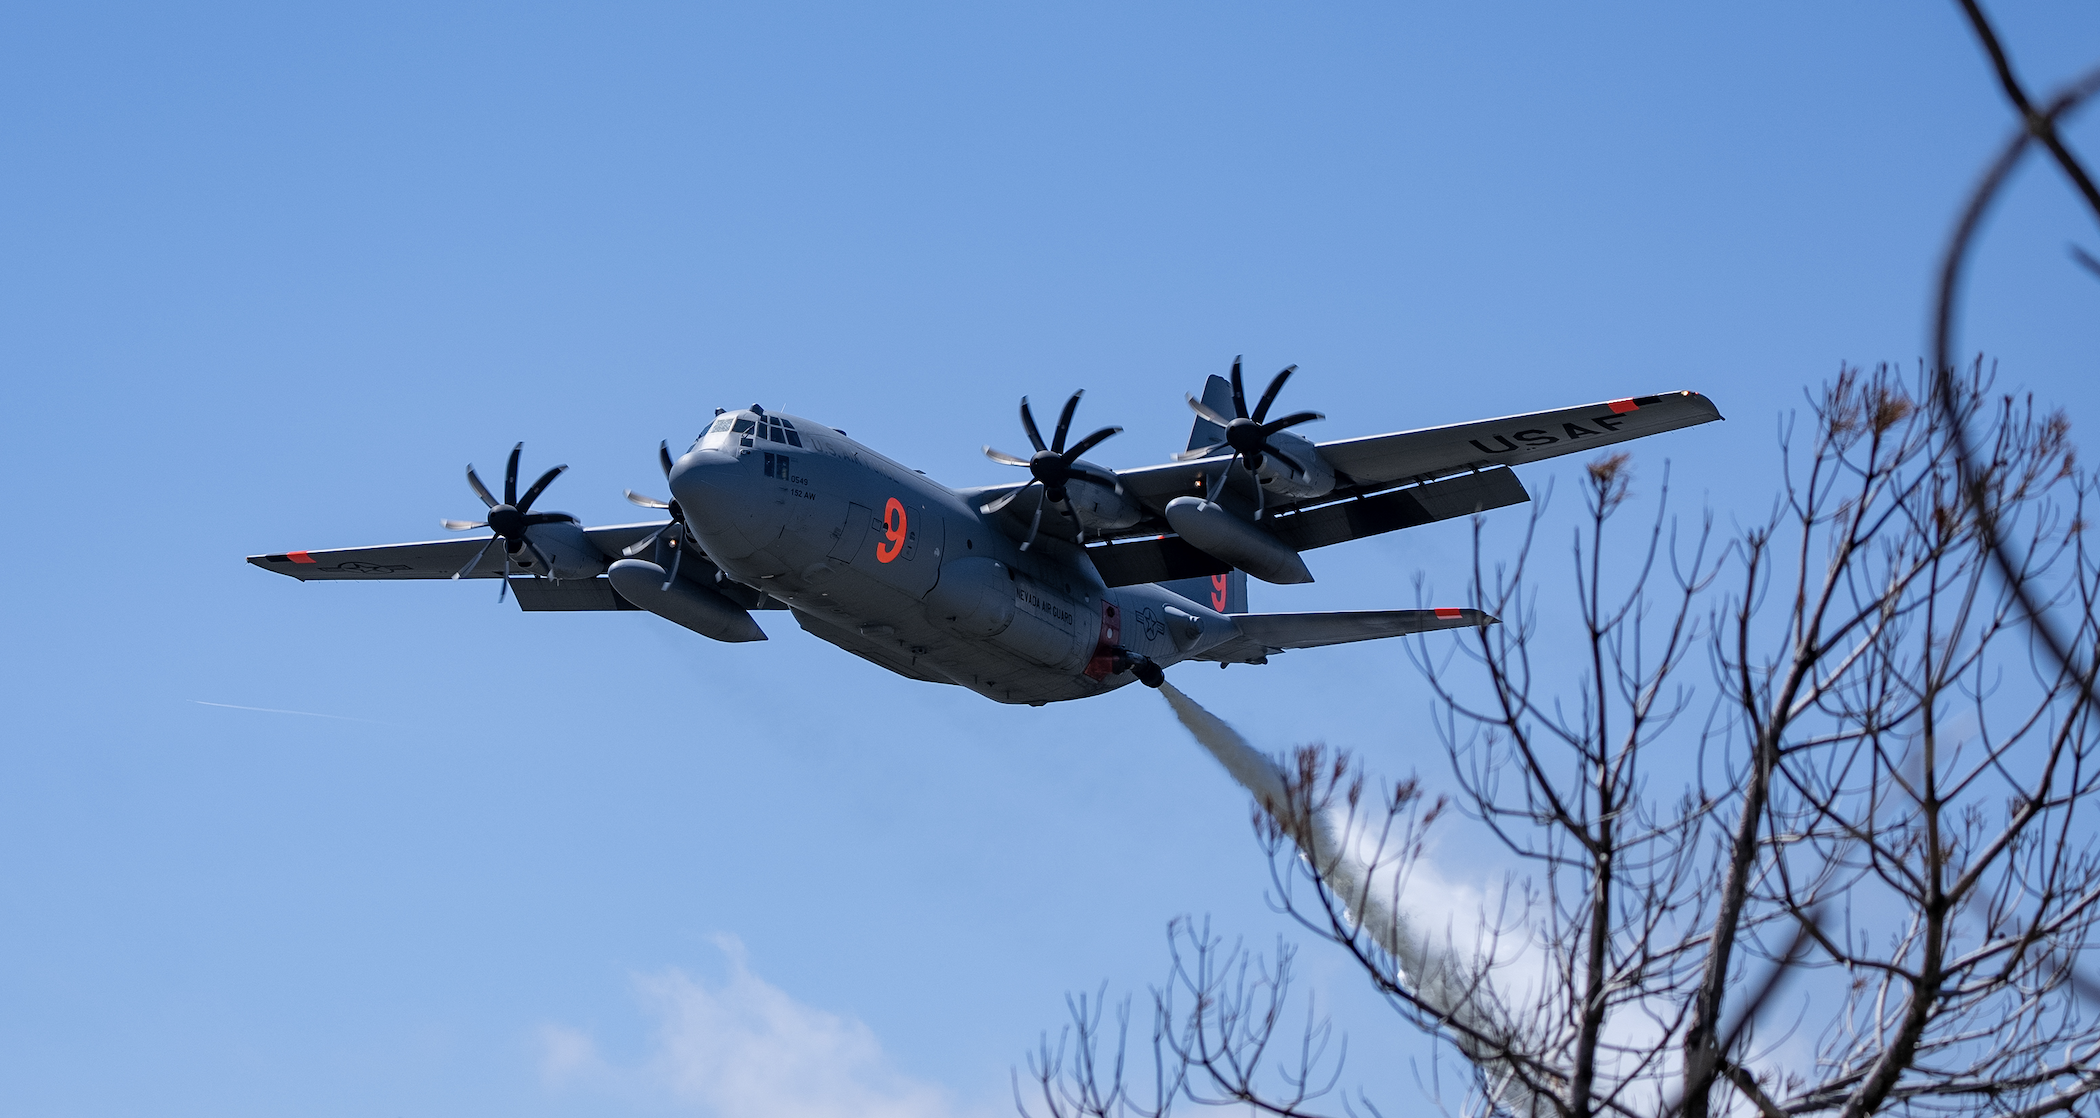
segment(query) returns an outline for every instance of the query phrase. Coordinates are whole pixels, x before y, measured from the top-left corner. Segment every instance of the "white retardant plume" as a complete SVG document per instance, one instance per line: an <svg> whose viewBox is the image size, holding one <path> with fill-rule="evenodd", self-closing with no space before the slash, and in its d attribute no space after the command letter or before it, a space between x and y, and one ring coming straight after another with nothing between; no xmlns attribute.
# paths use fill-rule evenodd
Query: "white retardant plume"
<svg viewBox="0 0 2100 1118"><path fill-rule="evenodd" d="M1186 729L1292 838L1321 881L1346 908L1346 915L1399 963L1402 980L1426 1009L1458 1026L1448 1032L1458 1049L1482 1071L1497 1107L1520 1118L1543 1118L1555 1109L1512 1074L1509 1060L1496 1054L1497 1044L1482 1039L1514 1035L1498 1019L1484 976L1469 976L1460 964L1414 929L1397 907L1397 886L1373 889L1374 868L1352 853L1329 814L1311 810L1308 795L1294 803L1285 772L1273 759L1254 748L1241 734L1167 682L1159 688ZM1302 807L1312 818L1295 818Z"/></svg>

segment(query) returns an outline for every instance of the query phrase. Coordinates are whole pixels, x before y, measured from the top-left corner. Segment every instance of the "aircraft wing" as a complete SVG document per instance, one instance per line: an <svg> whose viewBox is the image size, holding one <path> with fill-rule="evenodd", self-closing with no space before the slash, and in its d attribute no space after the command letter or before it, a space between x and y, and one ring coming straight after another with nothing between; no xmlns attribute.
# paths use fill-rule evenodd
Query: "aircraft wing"
<svg viewBox="0 0 2100 1118"><path fill-rule="evenodd" d="M449 579L480 552L491 537L481 532L440 540L327 550L305 551L248 556L248 561L256 566L302 580L370 580ZM621 550L661 527L663 522L586 528L585 532L600 552L617 557ZM464 578L496 578L505 573L501 544L488 548L474 568L460 575Z"/></svg>
<svg viewBox="0 0 2100 1118"><path fill-rule="evenodd" d="M1318 505L1307 505L1265 519L1267 530L1292 550L1302 551L1530 501L1529 496L1511 470L1501 467ZM1224 573L1231 567L1172 534L1161 519L1159 534L1087 546L1087 554L1108 586L1165 581Z"/></svg>
<svg viewBox="0 0 2100 1118"><path fill-rule="evenodd" d="M1337 472L1337 487L1320 497L1301 500L1267 499L1264 524L1294 550L1304 550L1529 500L1508 467L1591 450L1723 418L1701 393L1681 391L1394 433L1317 443L1318 450ZM1200 494L1226 454L1116 472L1120 483L1149 514L1129 528L1092 536L1089 550L1111 585L1214 573L1223 566L1175 538L1162 513L1175 497ZM1010 531L1024 532L1036 505L1025 497L1008 505L1005 514ZM1252 493L1252 476L1233 464L1227 482L1243 494ZM982 503L1016 487L1008 485L966 491L967 498ZM1113 557L1103 554L1103 539L1112 551L1133 550ZM1045 524L1062 518L1046 512Z"/></svg>
<svg viewBox="0 0 2100 1118"><path fill-rule="evenodd" d="M1297 502L1271 500L1266 509L1272 515L1359 496L1411 482L1420 482L1491 467L1520 465L1562 455L1582 452L1723 418L1711 402L1700 393L1684 392L1638 397L1432 428L1316 443L1319 452L1337 470L1337 489L1319 498ZM1199 492L1199 476L1216 471L1220 456L1117 472L1126 490L1155 512L1175 497ZM1142 524L1124 535L1149 535L1158 529Z"/></svg>
<svg viewBox="0 0 2100 1118"><path fill-rule="evenodd" d="M1315 444L1324 458L1339 472L1364 487L1414 479L1426 480L1484 466L1511 466L1593 449L1723 418L1713 404L1700 393L1683 392L1637 397L1448 426Z"/></svg>

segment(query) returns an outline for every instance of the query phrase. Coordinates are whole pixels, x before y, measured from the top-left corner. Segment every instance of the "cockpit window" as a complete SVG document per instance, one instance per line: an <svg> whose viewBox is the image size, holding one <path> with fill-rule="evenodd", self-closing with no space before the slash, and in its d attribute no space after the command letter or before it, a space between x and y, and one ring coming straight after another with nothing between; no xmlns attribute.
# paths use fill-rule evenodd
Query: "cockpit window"
<svg viewBox="0 0 2100 1118"><path fill-rule="evenodd" d="M805 444L791 422L775 416L728 413L716 418L701 437L701 441L709 446L752 445L755 440L763 440L803 449Z"/></svg>
<svg viewBox="0 0 2100 1118"><path fill-rule="evenodd" d="M804 446L792 423L777 417L769 416L761 420L758 435L770 441L798 447Z"/></svg>

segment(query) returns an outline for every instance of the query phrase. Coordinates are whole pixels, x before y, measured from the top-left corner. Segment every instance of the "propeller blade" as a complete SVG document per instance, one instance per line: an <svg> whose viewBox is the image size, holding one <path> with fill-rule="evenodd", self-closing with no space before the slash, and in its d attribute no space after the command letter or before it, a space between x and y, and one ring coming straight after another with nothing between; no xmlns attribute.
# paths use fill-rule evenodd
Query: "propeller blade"
<svg viewBox="0 0 2100 1118"><path fill-rule="evenodd" d="M470 571L477 567L489 549L500 537L491 535L469 563L456 572L451 578L457 580Z"/></svg>
<svg viewBox="0 0 2100 1118"><path fill-rule="evenodd" d="M671 508L669 503L655 498L639 494L630 489L624 491L627 500L631 503L641 507L662 510Z"/></svg>
<svg viewBox="0 0 2100 1118"><path fill-rule="evenodd" d="M1020 546L1020 550L1024 552L1030 548L1035 539L1041 523L1043 507L1047 497L1040 494L1028 534Z"/></svg>
<svg viewBox="0 0 2100 1118"><path fill-rule="evenodd" d="M668 444L666 440L660 442L659 455L660 464L667 479L672 472L674 461L672 456L668 449Z"/></svg>
<svg viewBox="0 0 2100 1118"><path fill-rule="evenodd" d="M516 485L520 458L522 449L522 442L518 442L509 456L506 471L503 503L516 505L517 501Z"/></svg>
<svg viewBox="0 0 2100 1118"><path fill-rule="evenodd" d="M443 519L440 524L448 530L461 531L488 527L485 522L472 522L447 519Z"/></svg>
<svg viewBox="0 0 2100 1118"><path fill-rule="evenodd" d="M673 560L668 572L666 581L660 588L665 591L669 590L676 580L685 548L675 546L675 540Z"/></svg>
<svg viewBox="0 0 2100 1118"><path fill-rule="evenodd" d="M1051 449L1064 453L1064 441L1070 428L1071 421L1084 391L1083 389L1074 392L1062 409L1052 440Z"/></svg>
<svg viewBox="0 0 2100 1118"><path fill-rule="evenodd" d="M980 507L980 512L986 514L993 514L1003 509L1021 494L1036 483L1032 481L1011 491Z"/></svg>
<svg viewBox="0 0 2100 1118"><path fill-rule="evenodd" d="M1297 368L1295 364L1282 369L1272 380L1262 395L1250 417L1258 423L1263 421L1283 385Z"/></svg>
<svg viewBox="0 0 2100 1118"><path fill-rule="evenodd" d="M1228 445L1224 443L1216 443L1176 453L1171 457L1175 461L1191 461L1211 455L1216 451Z"/></svg>
<svg viewBox="0 0 2100 1118"><path fill-rule="evenodd" d="M1074 542L1084 547L1084 538L1085 528L1079 517L1068 496L1065 500L1054 502L1057 513L1071 522L1075 530Z"/></svg>
<svg viewBox="0 0 2100 1118"><path fill-rule="evenodd" d="M471 464L466 469L467 480L474 491L485 503L486 507L493 507L499 503L493 496L479 478Z"/></svg>
<svg viewBox="0 0 2100 1118"><path fill-rule="evenodd" d="M536 500L555 479L569 467L565 464L550 469L534 483L516 504L520 512L527 512Z"/></svg>
<svg viewBox="0 0 2100 1118"><path fill-rule="evenodd" d="M1192 395L1186 395L1186 399L1193 411L1202 418L1220 427L1229 427L1232 420L1211 409Z"/></svg>
<svg viewBox="0 0 2100 1118"><path fill-rule="evenodd" d="M1048 450L1032 415L1028 399L1024 396L1021 401L1019 410L1024 429L1036 451Z"/></svg>
<svg viewBox="0 0 2100 1118"><path fill-rule="evenodd" d="M1230 374L1230 383L1235 412L1238 417L1244 417L1248 416L1241 372L1241 356L1236 355Z"/></svg>
<svg viewBox="0 0 2100 1118"><path fill-rule="evenodd" d="M1263 435L1273 434L1286 428L1308 422L1324 419L1325 415L1317 412L1305 411L1292 414L1281 419L1262 424Z"/></svg>
<svg viewBox="0 0 2100 1118"><path fill-rule="evenodd" d="M1028 467L1031 461L995 449L987 445L983 449L985 455L993 461L1012 466Z"/></svg>
<svg viewBox="0 0 2100 1118"><path fill-rule="evenodd" d="M511 564L509 551L506 547L504 568L499 587L499 605L503 602L507 593L508 582L510 578Z"/></svg>
<svg viewBox="0 0 2100 1118"><path fill-rule="evenodd" d="M525 548L530 551L548 577L552 577L553 568L551 563L542 551L528 537L524 542ZM537 578L541 572L534 572Z"/></svg>
<svg viewBox="0 0 2100 1118"><path fill-rule="evenodd" d="M659 539L666 531L675 526L675 521L664 525L635 543L622 550L621 555L626 558L631 558L656 544Z"/></svg>
<svg viewBox="0 0 2100 1118"><path fill-rule="evenodd" d="M1275 456L1289 464L1301 477L1309 472L1303 463L1289 454L1270 445L1267 450L1268 454Z"/></svg>
<svg viewBox="0 0 2100 1118"><path fill-rule="evenodd" d="M1064 460L1068 465L1081 457L1084 453L1123 430L1120 426L1111 426L1095 431L1064 453Z"/></svg>

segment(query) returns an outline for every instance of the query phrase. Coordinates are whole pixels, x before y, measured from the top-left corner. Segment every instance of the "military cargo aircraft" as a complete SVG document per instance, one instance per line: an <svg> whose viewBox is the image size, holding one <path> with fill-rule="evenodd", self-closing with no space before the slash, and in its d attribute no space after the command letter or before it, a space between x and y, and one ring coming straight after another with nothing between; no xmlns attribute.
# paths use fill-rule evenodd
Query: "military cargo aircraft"
<svg viewBox="0 0 2100 1118"><path fill-rule="evenodd" d="M631 502L668 513L668 521L593 527L533 506L566 467L554 466L519 494L520 444L510 453L500 500L469 465L465 478L487 509L480 521L442 521L449 530L488 531L487 537L249 556L251 564L303 580L498 578L525 611L642 610L725 643L766 640L751 611L787 611L807 632L907 678L965 687L998 702L1036 704L1095 696L1136 681L1159 687L1166 667L1188 660L1259 665L1278 652L1496 622L1474 608L1286 613L1247 612L1247 576L1282 585L1313 581L1302 553L1332 544L1529 501L1510 467L1721 419L1714 405L1693 391L1629 398L1456 425L1316 443L1290 429L1323 417L1309 410L1268 418L1295 365L1276 374L1250 410L1237 358L1228 377L1209 376L1186 450L1164 464L1114 471L1084 457L1122 428L1106 426L1068 444L1081 392L1067 399L1046 442L1025 397L1019 415L1033 452L1021 456L985 447L992 460L1029 471L1026 481L952 490L819 422L762 408L721 410L683 455L659 447L670 500L627 492Z"/></svg>

